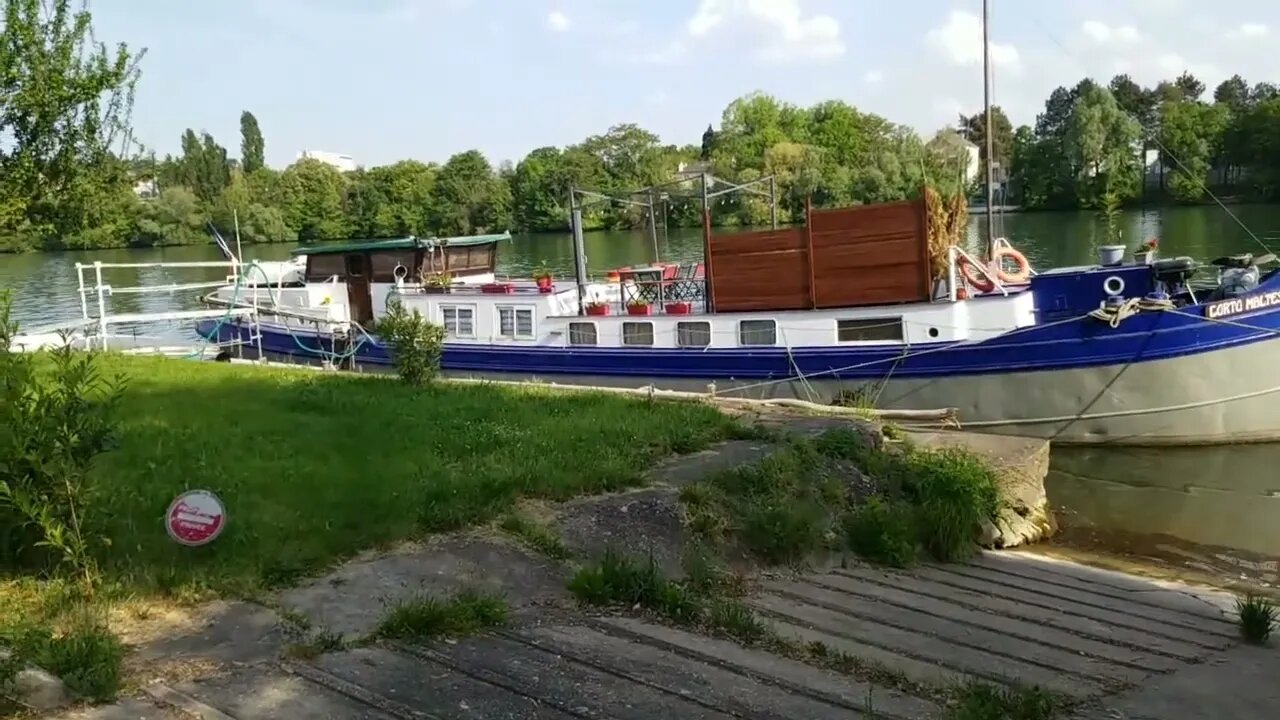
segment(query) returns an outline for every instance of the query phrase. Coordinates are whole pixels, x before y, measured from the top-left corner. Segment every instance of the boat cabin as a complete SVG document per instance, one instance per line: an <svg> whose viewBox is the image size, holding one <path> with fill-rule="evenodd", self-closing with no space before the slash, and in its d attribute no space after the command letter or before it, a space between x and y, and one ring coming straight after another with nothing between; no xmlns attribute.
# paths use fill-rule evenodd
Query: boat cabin
<svg viewBox="0 0 1280 720"><path fill-rule="evenodd" d="M510 240L510 233L439 238L407 238L350 242L299 248L291 253L306 260L304 279L306 283L332 283L345 285L350 319L363 324L374 319L374 286L405 282L429 281L433 277L464 283L483 283L493 281L499 240Z"/></svg>

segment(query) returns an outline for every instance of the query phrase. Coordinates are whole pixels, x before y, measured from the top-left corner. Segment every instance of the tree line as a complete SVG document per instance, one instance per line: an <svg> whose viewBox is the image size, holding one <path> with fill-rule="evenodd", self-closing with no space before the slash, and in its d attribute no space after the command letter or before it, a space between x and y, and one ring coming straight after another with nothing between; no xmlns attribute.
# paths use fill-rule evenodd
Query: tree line
<svg viewBox="0 0 1280 720"><path fill-rule="evenodd" d="M456 154L441 165L410 160L345 172L316 159L301 159L281 171L265 166L265 139L252 112L242 112L238 155L207 133L184 132L179 154L158 158L131 138L129 123L141 56L123 44L113 49L93 42L88 10L71 10L68 0L6 0L0 44L29 51L0 54L5 102L0 103L0 132L13 141L0 149L0 251L208 243L210 227L248 243L310 241L338 238L455 235L506 230L540 232L567 228L571 186L617 196L703 170L737 184L773 175L783 223L799 217L808 197L819 207L906 200L930 185L944 194L981 194L973 147L985 147L986 119L979 111L925 139L909 128L836 99L803 108L758 92L732 101L698 144L670 145L637 124L622 124L568 147L538 147L518 162L495 165L476 149ZM1103 87L1090 79L1053 91L1033 125L1014 128L1001 108L993 109L994 156L1002 201L1036 209L1064 209L1159 201L1201 202L1212 192L1256 200L1280 200L1280 93L1268 82L1251 86L1237 75L1218 86L1209 100L1203 82L1187 74L1145 89L1122 74ZM671 185L655 196L660 224L695 227L700 221L700 189L688 183ZM733 193L717 198L713 218L720 225L757 225L770 221L769 201L759 194ZM648 220L644 209L624 203L595 203L583 213L588 229L640 227Z"/></svg>

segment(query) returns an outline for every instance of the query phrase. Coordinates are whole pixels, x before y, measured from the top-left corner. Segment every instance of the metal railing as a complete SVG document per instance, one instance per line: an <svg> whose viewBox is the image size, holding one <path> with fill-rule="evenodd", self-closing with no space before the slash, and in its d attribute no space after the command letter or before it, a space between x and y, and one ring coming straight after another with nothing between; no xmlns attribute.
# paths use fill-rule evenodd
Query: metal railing
<svg viewBox="0 0 1280 720"><path fill-rule="evenodd" d="M260 349L261 339L256 320L258 311L256 300L251 306L193 310L170 310L155 312L109 313L108 298L115 295L140 294L174 294L179 292L226 286L226 280L117 287L103 280L103 269L188 269L229 267L234 276L236 269L234 261L204 262L115 263L95 262L91 264L76 263L78 287L82 319L78 326L83 329L96 328L96 334L85 339L86 347L92 347L96 339L101 349L107 349L110 336L110 327L114 325L155 323L209 319L228 319L232 317L249 317L251 326L251 341L256 339ZM96 297L96 315L91 313L90 296ZM86 284L86 273L92 269L92 285Z"/></svg>

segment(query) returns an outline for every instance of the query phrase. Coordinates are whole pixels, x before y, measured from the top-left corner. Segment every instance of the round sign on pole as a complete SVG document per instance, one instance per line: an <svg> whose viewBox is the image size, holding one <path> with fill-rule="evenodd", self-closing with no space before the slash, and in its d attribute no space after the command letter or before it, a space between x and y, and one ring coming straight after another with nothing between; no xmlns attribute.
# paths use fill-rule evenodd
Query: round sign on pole
<svg viewBox="0 0 1280 720"><path fill-rule="evenodd" d="M221 501L213 493L203 490L192 490L181 494L172 502L166 514L166 528L170 537L180 544L191 547L205 545L217 538L225 527L227 519L226 511Z"/></svg>

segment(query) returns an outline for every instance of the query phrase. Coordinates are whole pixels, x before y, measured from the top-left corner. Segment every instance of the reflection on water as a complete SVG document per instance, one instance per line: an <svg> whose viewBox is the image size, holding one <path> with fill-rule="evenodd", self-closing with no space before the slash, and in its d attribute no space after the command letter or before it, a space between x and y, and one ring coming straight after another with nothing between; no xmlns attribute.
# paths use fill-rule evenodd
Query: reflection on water
<svg viewBox="0 0 1280 720"><path fill-rule="evenodd" d="M1055 448L1046 488L1065 529L1064 536L1069 543L1105 545L1124 552L1181 561L1200 570L1237 572L1274 582L1280 559L1280 475L1274 471L1280 460L1280 445L1259 444L1235 446L1187 448Z"/></svg>

